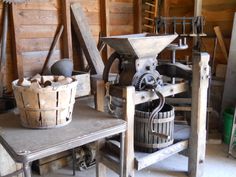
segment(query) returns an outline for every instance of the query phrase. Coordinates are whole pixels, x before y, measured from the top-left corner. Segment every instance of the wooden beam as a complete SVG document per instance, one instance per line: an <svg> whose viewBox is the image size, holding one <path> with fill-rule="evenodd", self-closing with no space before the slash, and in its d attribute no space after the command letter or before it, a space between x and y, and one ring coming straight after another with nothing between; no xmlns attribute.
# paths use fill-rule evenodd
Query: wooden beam
<svg viewBox="0 0 236 177"><path fill-rule="evenodd" d="M195 53L193 57L193 69L192 92L192 102L191 125L191 130L189 144L189 155L190 153L189 160L189 177L202 177L204 168L205 160L206 138L206 122L207 100L207 95L209 82L210 72L210 68L208 64L210 56L206 53Z"/></svg>
<svg viewBox="0 0 236 177"><path fill-rule="evenodd" d="M79 39L81 46L84 52L86 58L90 66L90 67L94 68L95 72L97 72L93 74L101 74L103 73L104 65L102 59L98 50L95 42L89 29L90 29L82 9L79 3L76 3L71 5L72 13L72 23L78 39Z"/></svg>
<svg viewBox="0 0 236 177"><path fill-rule="evenodd" d="M14 62L16 62L16 71L15 76L19 78L23 78L24 76L23 66L23 62L20 51L20 46L19 42L20 42L19 32L17 30L18 25L19 27L18 21L19 23L19 19L17 19L17 5L13 3L11 3L11 22L12 36L12 50L13 54Z"/></svg>
<svg viewBox="0 0 236 177"><path fill-rule="evenodd" d="M72 41L71 22L70 4L71 3L70 0L62 0L62 22L64 26L64 30L62 38L63 42L63 47L62 54L63 58L66 58L73 59Z"/></svg>
<svg viewBox="0 0 236 177"><path fill-rule="evenodd" d="M110 0L100 0L100 15L101 31L101 36L104 37L110 36L110 11L109 13ZM102 52L102 57L104 62L106 61L109 55L108 50L108 48L109 47L105 46Z"/></svg>
<svg viewBox="0 0 236 177"><path fill-rule="evenodd" d="M222 52L224 57L224 64L226 62L227 64L228 56L226 48L223 37L221 30L219 26L215 26L214 29L216 36L220 46Z"/></svg>
<svg viewBox="0 0 236 177"><path fill-rule="evenodd" d="M184 140L184 141L179 142L175 144L171 145L168 147L162 149L156 152L152 153L151 153L148 155L143 155L143 157L136 157L135 161L136 165L136 169L139 170L140 170L151 165L167 158L171 156L188 148L188 140ZM137 153L136 156L137 156L143 153Z"/></svg>
<svg viewBox="0 0 236 177"><path fill-rule="evenodd" d="M134 33L141 33L142 31L142 0L135 0L134 3L133 9L134 13L133 17L134 25Z"/></svg>

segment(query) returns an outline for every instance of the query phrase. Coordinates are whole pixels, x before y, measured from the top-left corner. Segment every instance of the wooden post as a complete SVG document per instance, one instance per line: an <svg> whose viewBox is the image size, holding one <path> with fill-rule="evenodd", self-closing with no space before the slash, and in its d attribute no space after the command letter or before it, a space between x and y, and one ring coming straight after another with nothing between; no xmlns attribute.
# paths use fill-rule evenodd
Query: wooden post
<svg viewBox="0 0 236 177"><path fill-rule="evenodd" d="M103 140L98 140L96 143L96 177L104 177L108 176L106 174L106 169L107 169L106 167L101 161L102 156L100 150L104 147L105 141Z"/></svg>
<svg viewBox="0 0 236 177"><path fill-rule="evenodd" d="M133 17L134 23L134 33L141 33L142 31L142 0L135 0L134 3L134 8L133 6L134 13Z"/></svg>
<svg viewBox="0 0 236 177"><path fill-rule="evenodd" d="M65 59L66 58L72 59L73 55L72 45L71 22L70 4L71 3L70 0L62 0L62 19L64 27L64 30L62 38L63 40L63 46L62 55Z"/></svg>
<svg viewBox="0 0 236 177"><path fill-rule="evenodd" d="M101 36L103 37L110 36L110 15L109 8L110 0L100 0L100 15L101 31ZM108 51L108 47L106 45L102 52L102 56L104 63L105 61L108 57L109 55Z"/></svg>
<svg viewBox="0 0 236 177"><path fill-rule="evenodd" d="M95 85L96 89L95 87L96 91L95 96L96 97L95 100L95 106L96 110L103 112L104 112L104 106L105 90L105 85L103 80L97 79L99 80L94 81L97 83Z"/></svg>
<svg viewBox="0 0 236 177"><path fill-rule="evenodd" d="M210 56L206 53L195 53L193 60L193 69L192 92L192 102L191 125L191 131L189 143L189 154L190 152L189 161L189 177L202 177L203 175L204 168L203 168L205 161L206 136L206 122L207 100L207 95L209 82L210 72L209 66L208 64Z"/></svg>
<svg viewBox="0 0 236 177"><path fill-rule="evenodd" d="M125 116L124 114L124 119L127 123L127 127L125 143L125 147L124 172L124 176L127 177L134 177L134 131L133 133L134 127L134 122L135 104L135 98L134 100L135 92L135 88L131 86L129 87L124 88L123 93L123 98L126 98L124 105L125 111L124 110Z"/></svg>

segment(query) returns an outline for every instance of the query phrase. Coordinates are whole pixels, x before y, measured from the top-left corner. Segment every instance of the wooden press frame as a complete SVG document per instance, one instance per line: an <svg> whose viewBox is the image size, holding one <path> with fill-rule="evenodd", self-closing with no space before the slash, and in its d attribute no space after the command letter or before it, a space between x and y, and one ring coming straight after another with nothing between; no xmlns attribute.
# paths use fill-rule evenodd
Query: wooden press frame
<svg viewBox="0 0 236 177"><path fill-rule="evenodd" d="M134 149L134 121L135 105L156 99L158 97L147 91L139 91L137 92L133 86L124 87L110 86L109 93L112 96L118 97L124 99L124 107L125 109L124 118L127 122L127 129L125 143L126 141L125 152L124 177L134 177L134 170L140 170L148 166L175 154L185 149L189 148L189 156L188 173L190 177L199 177L203 176L205 158L206 138L206 122L207 100L207 92L209 83L210 69L208 64L209 60L209 54L205 53L195 53L193 57L193 67L192 90L192 102L191 125L190 139L188 140L181 141L173 145L151 154L141 159L136 159ZM168 96L186 91L190 85L184 82L178 84L165 86L160 91L164 96ZM96 106L99 111L104 111L104 95L105 91L104 82L101 80L96 82ZM105 167L108 167L115 171L119 172L115 161L113 162L103 159L98 161L100 174L99 172L96 177L104 177L104 173Z"/></svg>

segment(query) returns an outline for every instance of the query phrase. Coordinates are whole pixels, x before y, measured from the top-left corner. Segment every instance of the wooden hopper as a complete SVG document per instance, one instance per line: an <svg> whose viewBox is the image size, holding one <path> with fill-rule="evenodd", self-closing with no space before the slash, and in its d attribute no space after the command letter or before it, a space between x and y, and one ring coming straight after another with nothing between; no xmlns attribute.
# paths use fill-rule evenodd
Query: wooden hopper
<svg viewBox="0 0 236 177"><path fill-rule="evenodd" d="M145 33L141 33L139 34L124 35L116 36L104 37L101 39L117 52L122 55L126 55L131 56L138 58L144 58L155 57L166 47L174 40L179 36L177 34L171 35L158 35Z"/></svg>

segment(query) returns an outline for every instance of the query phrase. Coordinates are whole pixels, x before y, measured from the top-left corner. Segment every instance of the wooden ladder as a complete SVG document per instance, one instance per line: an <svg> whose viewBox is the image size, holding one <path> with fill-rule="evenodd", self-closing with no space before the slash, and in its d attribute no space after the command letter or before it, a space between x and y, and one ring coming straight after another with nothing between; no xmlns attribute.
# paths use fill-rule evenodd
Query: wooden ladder
<svg viewBox="0 0 236 177"><path fill-rule="evenodd" d="M236 106L235 108L233 122L232 128L230 141L228 154L234 157L235 159L236 157L236 152L234 152L236 148L235 149L236 145Z"/></svg>
<svg viewBox="0 0 236 177"><path fill-rule="evenodd" d="M144 32L155 32L155 17L157 17L158 13L158 6L159 0L145 0L144 3L143 19L143 23L142 30Z"/></svg>

